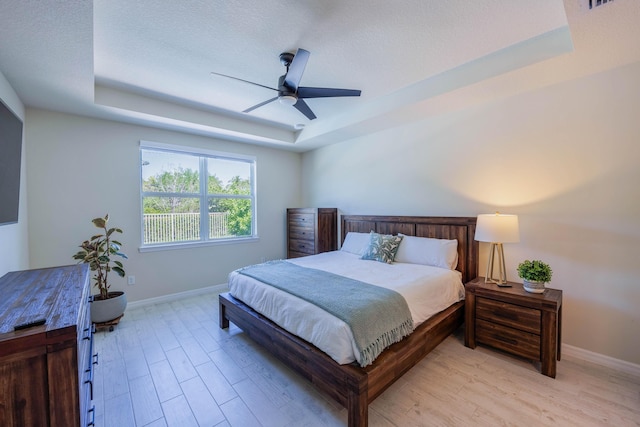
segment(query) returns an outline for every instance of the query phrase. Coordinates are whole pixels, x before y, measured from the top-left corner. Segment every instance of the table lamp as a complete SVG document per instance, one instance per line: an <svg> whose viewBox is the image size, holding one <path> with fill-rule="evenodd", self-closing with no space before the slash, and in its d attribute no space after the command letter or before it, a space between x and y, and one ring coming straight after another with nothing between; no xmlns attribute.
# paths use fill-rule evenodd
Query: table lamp
<svg viewBox="0 0 640 427"><path fill-rule="evenodd" d="M491 243L485 278L485 283L494 283L502 287L510 286L507 282L503 247L503 243L510 243L519 242L519 228L517 215L507 215L496 212L495 214L480 214L477 218L475 237L475 241ZM494 261L496 252L498 257L497 261L499 270L499 277L494 279Z"/></svg>

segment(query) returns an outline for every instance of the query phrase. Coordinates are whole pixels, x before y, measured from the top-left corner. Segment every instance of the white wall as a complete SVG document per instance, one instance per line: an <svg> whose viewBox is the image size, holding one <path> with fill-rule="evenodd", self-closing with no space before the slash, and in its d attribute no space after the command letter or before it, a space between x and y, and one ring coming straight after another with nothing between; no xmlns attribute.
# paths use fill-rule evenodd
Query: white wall
<svg viewBox="0 0 640 427"><path fill-rule="evenodd" d="M27 215L27 186L25 145L25 132L23 126L23 137L21 165L20 190L19 212L18 223L12 224L0 225L0 277L10 271L22 270L28 268L28 238ZM24 106L19 98L2 73L0 73L0 100L19 118L24 122L25 114Z"/></svg>
<svg viewBox="0 0 640 427"><path fill-rule="evenodd" d="M439 215L468 216L498 211L520 215L521 243L505 245L508 279L518 281L516 265L524 259L541 259L551 264L554 274L550 286L564 290L563 343L640 365L640 255L640 62L621 68L461 111L435 117L421 122L316 150L303 155L303 192L308 206L334 206L349 214ZM484 273L487 247L481 243L480 274Z"/></svg>
<svg viewBox="0 0 640 427"><path fill-rule="evenodd" d="M39 110L27 109L27 142L29 193L30 261L33 268L75 263L72 257L80 243L96 231L90 219L110 213L110 225L121 227L125 231L119 240L124 244L123 250L129 257L125 264L127 275L136 275L136 284L128 287L125 280L115 276L112 290L126 290L129 301L133 301L225 283L229 272L238 267L259 262L263 256L268 259L285 257L285 212L287 207L299 205L301 154L156 129ZM139 140L146 140L257 156L257 214L259 242L140 253Z"/></svg>

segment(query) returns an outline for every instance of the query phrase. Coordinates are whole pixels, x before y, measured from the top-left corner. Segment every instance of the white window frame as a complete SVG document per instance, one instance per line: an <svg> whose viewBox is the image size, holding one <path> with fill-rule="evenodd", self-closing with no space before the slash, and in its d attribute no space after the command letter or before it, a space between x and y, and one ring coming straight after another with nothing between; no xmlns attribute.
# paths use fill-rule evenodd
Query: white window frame
<svg viewBox="0 0 640 427"><path fill-rule="evenodd" d="M141 244L139 251L144 252L226 244L254 242L259 240L257 229L257 195L256 174L257 162L255 156L223 152L199 148L141 140L139 151L139 175L140 197L140 240ZM143 191L142 154L144 149L149 150L192 155L199 157L199 168L200 190L198 194L200 199L200 216L201 220L200 225L200 241L190 241L168 242L154 244L144 244L144 212L143 201L145 196L153 196L166 197L175 196L179 197L186 195L179 193L165 193L159 194ZM227 238L210 239L208 231L208 198L212 195L208 194L206 161L210 158L250 163L250 178L251 192L250 197L229 195L215 195L221 198L247 198L251 199L252 215L252 235ZM188 194L192 197L197 194Z"/></svg>

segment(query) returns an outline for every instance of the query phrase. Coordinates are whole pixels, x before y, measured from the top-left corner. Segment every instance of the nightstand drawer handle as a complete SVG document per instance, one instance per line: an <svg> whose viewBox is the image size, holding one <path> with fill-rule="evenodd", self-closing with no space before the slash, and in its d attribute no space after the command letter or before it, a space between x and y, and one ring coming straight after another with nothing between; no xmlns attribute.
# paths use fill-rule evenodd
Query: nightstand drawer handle
<svg viewBox="0 0 640 427"><path fill-rule="evenodd" d="M496 339L509 344L513 345L517 345L518 343L518 341L514 339L506 337L500 335L496 335L495 337Z"/></svg>
<svg viewBox="0 0 640 427"><path fill-rule="evenodd" d="M501 311L497 311L493 314L497 317L498 317L515 321L519 320L519 318L517 314L506 312Z"/></svg>

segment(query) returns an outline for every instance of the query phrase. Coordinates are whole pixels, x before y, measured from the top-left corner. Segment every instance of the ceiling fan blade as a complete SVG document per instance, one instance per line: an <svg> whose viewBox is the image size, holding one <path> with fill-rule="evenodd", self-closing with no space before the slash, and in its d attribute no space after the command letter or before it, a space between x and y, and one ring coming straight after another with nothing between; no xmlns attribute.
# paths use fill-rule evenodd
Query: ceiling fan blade
<svg viewBox="0 0 640 427"><path fill-rule="evenodd" d="M214 75L221 76L232 79L240 81L254 85L262 87L268 89L276 91L278 91L279 90L268 86L246 80L231 76L219 73L213 72L209 74Z"/></svg>
<svg viewBox="0 0 640 427"><path fill-rule="evenodd" d="M300 98L310 98L333 97L350 97L361 96L361 90L344 89L328 88L306 87L298 87L297 96Z"/></svg>
<svg viewBox="0 0 640 427"><path fill-rule="evenodd" d="M284 84L288 87L292 89L297 89L308 60L311 53L303 49L298 49L291 63L288 68L288 71L285 77Z"/></svg>
<svg viewBox="0 0 640 427"><path fill-rule="evenodd" d="M297 109L302 113L310 120L312 120L316 118L315 114L314 114L310 108L302 99L298 99L298 100L294 106Z"/></svg>
<svg viewBox="0 0 640 427"><path fill-rule="evenodd" d="M275 97L268 100L253 106L252 106L242 112L246 113L250 112L258 108L274 101L278 99L278 97Z"/></svg>

